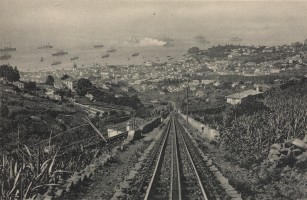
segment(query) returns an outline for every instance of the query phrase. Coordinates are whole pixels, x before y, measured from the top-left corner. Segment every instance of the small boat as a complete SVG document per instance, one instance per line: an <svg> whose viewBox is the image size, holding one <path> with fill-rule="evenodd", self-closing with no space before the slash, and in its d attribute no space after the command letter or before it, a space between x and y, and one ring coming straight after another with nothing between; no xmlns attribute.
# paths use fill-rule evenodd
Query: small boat
<svg viewBox="0 0 307 200"><path fill-rule="evenodd" d="M233 37L229 40L236 42L242 41L242 39L236 36Z"/></svg>
<svg viewBox="0 0 307 200"><path fill-rule="evenodd" d="M1 47L0 52L7 52L12 51L16 51L16 48L9 47L5 47L3 48L2 49Z"/></svg>
<svg viewBox="0 0 307 200"><path fill-rule="evenodd" d="M194 37L194 41L195 40L200 43L205 44L209 44L210 42L208 40L207 41L205 37L201 35L198 35Z"/></svg>
<svg viewBox="0 0 307 200"><path fill-rule="evenodd" d="M106 52L115 52L117 50L115 49L111 49Z"/></svg>
<svg viewBox="0 0 307 200"><path fill-rule="evenodd" d="M57 65L61 64L61 61L57 60L58 61L53 61L51 65Z"/></svg>
<svg viewBox="0 0 307 200"><path fill-rule="evenodd" d="M170 42L174 41L174 39L167 37L164 36L164 37L159 40L166 42Z"/></svg>
<svg viewBox="0 0 307 200"><path fill-rule="evenodd" d="M173 47L174 45L169 42L167 42L162 46L167 47Z"/></svg>
<svg viewBox="0 0 307 200"><path fill-rule="evenodd" d="M44 58L42 56L40 60L42 63L44 60Z"/></svg>
<svg viewBox="0 0 307 200"><path fill-rule="evenodd" d="M77 56L75 56L70 59L72 60L76 60L80 58Z"/></svg>
<svg viewBox="0 0 307 200"><path fill-rule="evenodd" d="M0 57L0 60L3 60L11 58L11 55L7 53L3 53Z"/></svg>
<svg viewBox="0 0 307 200"><path fill-rule="evenodd" d="M136 37L132 37L130 41L129 42L129 43L134 44L140 43L139 42L139 41Z"/></svg>
<svg viewBox="0 0 307 200"><path fill-rule="evenodd" d="M62 63L59 61L55 61L50 65L58 65Z"/></svg>
<svg viewBox="0 0 307 200"><path fill-rule="evenodd" d="M140 54L136 52L137 53L132 54L133 57L138 56Z"/></svg>
<svg viewBox="0 0 307 200"><path fill-rule="evenodd" d="M106 58L109 57L109 54L106 54L102 55L102 58Z"/></svg>
<svg viewBox="0 0 307 200"><path fill-rule="evenodd" d="M94 48L103 48L105 46L101 44L98 45L94 45Z"/></svg>
<svg viewBox="0 0 307 200"><path fill-rule="evenodd" d="M39 49L49 49L53 48L53 46L48 44L44 45L42 45L37 48Z"/></svg>
<svg viewBox="0 0 307 200"><path fill-rule="evenodd" d="M57 52L52 54L52 56L61 56L69 53L62 50L60 50L58 51Z"/></svg>

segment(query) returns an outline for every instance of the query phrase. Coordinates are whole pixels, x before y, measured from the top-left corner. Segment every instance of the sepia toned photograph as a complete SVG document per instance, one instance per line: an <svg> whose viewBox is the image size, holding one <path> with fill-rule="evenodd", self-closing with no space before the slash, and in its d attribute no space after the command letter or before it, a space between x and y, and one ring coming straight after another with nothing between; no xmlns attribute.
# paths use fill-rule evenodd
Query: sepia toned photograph
<svg viewBox="0 0 307 200"><path fill-rule="evenodd" d="M307 200L307 1L245 0L79 0L0 0L0 200Z"/></svg>

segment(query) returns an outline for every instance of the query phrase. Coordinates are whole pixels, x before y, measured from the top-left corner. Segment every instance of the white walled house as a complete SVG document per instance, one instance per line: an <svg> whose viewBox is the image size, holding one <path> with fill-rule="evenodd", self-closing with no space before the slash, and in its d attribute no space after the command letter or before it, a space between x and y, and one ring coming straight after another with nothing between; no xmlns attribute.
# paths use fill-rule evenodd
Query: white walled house
<svg viewBox="0 0 307 200"><path fill-rule="evenodd" d="M237 93L230 95L226 96L226 102L230 104L234 105L242 103L242 101L249 96L253 96L263 93L255 90L250 89L252 90L248 90L238 93Z"/></svg>
<svg viewBox="0 0 307 200"><path fill-rule="evenodd" d="M63 79L63 83L71 90L74 90L74 83L73 85L74 79L70 77L64 80Z"/></svg>

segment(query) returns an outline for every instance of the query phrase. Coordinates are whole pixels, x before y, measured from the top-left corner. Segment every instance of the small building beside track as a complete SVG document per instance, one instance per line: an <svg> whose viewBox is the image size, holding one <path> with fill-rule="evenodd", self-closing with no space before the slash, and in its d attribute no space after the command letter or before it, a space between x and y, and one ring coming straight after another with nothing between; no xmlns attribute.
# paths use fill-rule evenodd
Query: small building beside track
<svg viewBox="0 0 307 200"><path fill-rule="evenodd" d="M262 92L257 91L252 89L244 91L243 92L237 93L230 95L226 96L226 102L231 104L234 105L242 103L248 96L253 96L261 94Z"/></svg>

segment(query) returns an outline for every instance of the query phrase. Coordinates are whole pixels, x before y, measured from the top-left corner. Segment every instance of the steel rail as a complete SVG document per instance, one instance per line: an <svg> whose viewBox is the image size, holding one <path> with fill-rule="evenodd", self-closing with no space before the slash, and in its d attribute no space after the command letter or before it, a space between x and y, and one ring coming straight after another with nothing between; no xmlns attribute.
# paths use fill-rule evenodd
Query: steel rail
<svg viewBox="0 0 307 200"><path fill-rule="evenodd" d="M185 149L191 164L193 167L194 172L197 178L198 183L200 187L202 193L205 200L208 200L208 198L203 186L202 182L199 175L193 160L191 156L190 152L188 148L184 137L182 132L180 128L178 128L176 132L177 134L178 132L182 139L183 140L184 148ZM178 126L178 124L174 124Z"/></svg>
<svg viewBox="0 0 307 200"><path fill-rule="evenodd" d="M172 150L172 167L171 172L172 170L171 177L171 184L170 199L172 199L181 200L182 198L181 186L180 175L179 163L178 152L177 135L176 133L174 117L172 117L172 129L173 133Z"/></svg>
<svg viewBox="0 0 307 200"><path fill-rule="evenodd" d="M162 131L162 135L161 136L157 141L155 147L153 149L152 153L149 157L146 162L147 164L147 166L151 166L155 159L155 157L158 153L159 152L157 148L162 144L167 135L168 130L169 132L170 126L170 120L168 120L168 121L164 127ZM133 199L139 199L139 198L142 188L144 185L147 179L148 173L145 173L143 176L143 178L140 184L140 186L134 194L132 198Z"/></svg>
<svg viewBox="0 0 307 200"><path fill-rule="evenodd" d="M147 200L156 199L174 199L178 200L187 199L201 199L203 200L214 199L218 200L223 199L230 199L218 182L213 172L207 167L206 163L202 160L201 151L195 144L192 137L178 119L178 116L173 112L170 117L163 130L161 137L158 139L146 161L144 168L137 183L138 187L137 188L136 193L131 190L134 194L132 199L143 199Z"/></svg>
<svg viewBox="0 0 307 200"><path fill-rule="evenodd" d="M152 193L153 188L153 184L157 177L157 175L158 169L161 163L161 158L166 147L167 142L166 142L169 136L170 131L171 127L171 118L169 121L169 127L167 127L166 131L167 131L163 141L161 151L159 152L158 159L156 163L154 171L152 177L145 194L144 200L148 200L150 198L150 194Z"/></svg>
<svg viewBox="0 0 307 200"><path fill-rule="evenodd" d="M180 127L181 132L185 133L184 135L186 139L184 140L189 144L189 148L188 148L191 153L192 160L193 158L194 160L195 166L197 167L197 171L201 174L199 174L202 179L201 181L206 190L207 194L207 196L211 196L208 198L213 199L219 200L221 199L221 195L226 197L227 195L224 190L220 187L216 181L217 181L212 172L210 172L209 168L205 167L203 160L198 158L201 158L200 151L197 147L195 147L191 140L192 136L188 134L188 133L182 124L178 120L179 129ZM210 179L214 178L213 179L213 180Z"/></svg>

